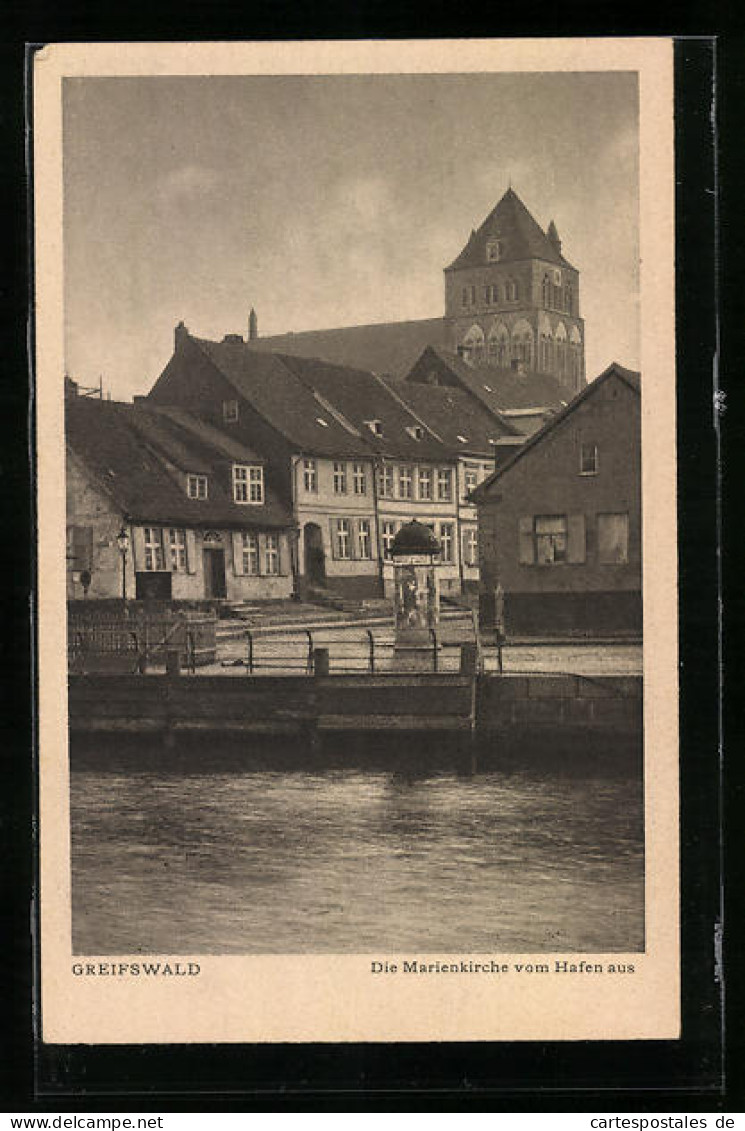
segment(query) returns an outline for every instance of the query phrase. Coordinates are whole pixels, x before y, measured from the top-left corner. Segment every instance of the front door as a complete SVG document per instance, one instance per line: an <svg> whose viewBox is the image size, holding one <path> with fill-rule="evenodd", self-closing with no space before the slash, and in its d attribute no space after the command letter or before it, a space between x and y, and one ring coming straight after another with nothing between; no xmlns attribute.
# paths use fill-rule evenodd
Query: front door
<svg viewBox="0 0 745 1131"><path fill-rule="evenodd" d="M205 548L203 552L205 587L205 596L209 598L224 599L226 595L225 559L224 550L220 548Z"/></svg>
<svg viewBox="0 0 745 1131"><path fill-rule="evenodd" d="M321 528L318 524L310 522L304 528L305 573L309 584L313 586L325 586L326 580L325 553Z"/></svg>

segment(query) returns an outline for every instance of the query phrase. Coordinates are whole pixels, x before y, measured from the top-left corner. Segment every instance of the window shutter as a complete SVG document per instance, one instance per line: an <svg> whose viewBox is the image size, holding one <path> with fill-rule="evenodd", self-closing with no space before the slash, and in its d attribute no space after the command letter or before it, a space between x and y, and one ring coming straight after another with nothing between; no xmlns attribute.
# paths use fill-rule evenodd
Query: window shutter
<svg viewBox="0 0 745 1131"><path fill-rule="evenodd" d="M197 550L196 549L196 539L194 531L186 529L185 534L187 566L187 571L190 575L196 573Z"/></svg>
<svg viewBox="0 0 745 1131"><path fill-rule="evenodd" d="M133 556L134 571L140 572L145 570L145 550L144 529L141 527L134 527L132 534Z"/></svg>
<svg viewBox="0 0 745 1131"><path fill-rule="evenodd" d="M567 555L569 563L584 563L586 559L586 547L585 518L584 514L568 515L568 539L567 543L568 551Z"/></svg>
<svg viewBox="0 0 745 1131"><path fill-rule="evenodd" d="M233 531L232 536L233 564L233 569L234 575L239 576L243 574L242 534L238 531Z"/></svg>
<svg viewBox="0 0 745 1131"><path fill-rule="evenodd" d="M533 516L521 516L518 521L519 547L519 564L534 564L535 559L534 552L533 523Z"/></svg>

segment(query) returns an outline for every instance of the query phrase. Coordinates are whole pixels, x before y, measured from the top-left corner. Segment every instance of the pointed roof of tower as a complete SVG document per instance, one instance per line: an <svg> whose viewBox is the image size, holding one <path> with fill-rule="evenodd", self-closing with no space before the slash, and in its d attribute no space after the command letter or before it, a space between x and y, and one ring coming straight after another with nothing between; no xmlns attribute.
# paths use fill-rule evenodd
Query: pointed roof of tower
<svg viewBox="0 0 745 1131"><path fill-rule="evenodd" d="M487 255L487 245L490 239L498 239L501 245L500 262L539 258L551 263L568 267L572 266L560 253L517 195L514 190L510 187L477 230L472 232L463 250L445 270L484 265L490 262Z"/></svg>

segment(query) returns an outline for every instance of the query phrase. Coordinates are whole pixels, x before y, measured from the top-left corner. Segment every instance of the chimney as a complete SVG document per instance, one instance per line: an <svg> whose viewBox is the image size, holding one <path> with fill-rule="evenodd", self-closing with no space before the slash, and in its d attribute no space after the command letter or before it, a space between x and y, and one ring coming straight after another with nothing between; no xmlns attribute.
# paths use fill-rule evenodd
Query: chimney
<svg viewBox="0 0 745 1131"><path fill-rule="evenodd" d="M255 341L258 337L258 325L257 316L254 308L252 307L249 314L248 333L248 341Z"/></svg>
<svg viewBox="0 0 745 1131"><path fill-rule="evenodd" d="M188 330L183 321L180 321L175 328L174 335L174 350L177 351L185 342L189 336Z"/></svg>
<svg viewBox="0 0 745 1131"><path fill-rule="evenodd" d="M558 231L553 220L551 220L547 232L547 237L552 246L557 253L557 254L561 254L561 250L562 244L558 234Z"/></svg>

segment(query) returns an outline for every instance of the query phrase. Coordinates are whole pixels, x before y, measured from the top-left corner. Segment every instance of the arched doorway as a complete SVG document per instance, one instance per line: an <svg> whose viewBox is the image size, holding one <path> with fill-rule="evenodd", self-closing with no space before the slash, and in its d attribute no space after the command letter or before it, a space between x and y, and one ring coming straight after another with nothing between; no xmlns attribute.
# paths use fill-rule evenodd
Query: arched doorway
<svg viewBox="0 0 745 1131"><path fill-rule="evenodd" d="M326 578L325 553L321 528L317 523L309 522L304 525L304 571L307 582L312 586L326 586Z"/></svg>

